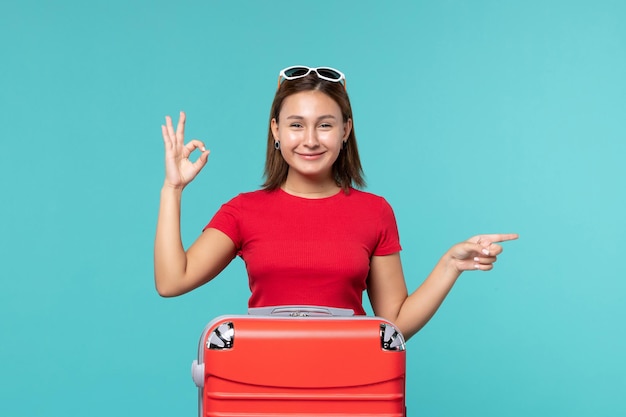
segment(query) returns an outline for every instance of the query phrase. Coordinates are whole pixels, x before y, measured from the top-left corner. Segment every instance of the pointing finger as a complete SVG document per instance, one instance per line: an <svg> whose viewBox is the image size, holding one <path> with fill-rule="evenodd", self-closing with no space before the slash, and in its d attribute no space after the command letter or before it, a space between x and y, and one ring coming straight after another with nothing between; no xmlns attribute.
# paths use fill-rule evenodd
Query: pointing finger
<svg viewBox="0 0 626 417"><path fill-rule="evenodd" d="M489 243L509 241L518 239L519 235L517 234L486 234L478 236L477 243Z"/></svg>
<svg viewBox="0 0 626 417"><path fill-rule="evenodd" d="M497 242L505 242L508 240L515 240L520 236L516 233L494 233L496 234L481 235L475 236L468 241L473 242L486 246L492 243Z"/></svg>

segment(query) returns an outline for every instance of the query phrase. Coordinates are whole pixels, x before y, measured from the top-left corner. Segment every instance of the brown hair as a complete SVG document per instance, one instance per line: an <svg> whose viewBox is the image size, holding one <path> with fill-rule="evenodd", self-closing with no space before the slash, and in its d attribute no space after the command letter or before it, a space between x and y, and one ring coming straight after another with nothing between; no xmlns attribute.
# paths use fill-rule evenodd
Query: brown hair
<svg viewBox="0 0 626 417"><path fill-rule="evenodd" d="M281 83L276 93L271 107L267 141L266 160L264 172L265 181L262 187L267 190L274 190L280 187L286 180L289 167L279 151L275 149L271 125L272 118L278 121L283 102L289 96L296 93L307 91L320 91L334 100L340 107L344 123L353 118L351 106L347 92L343 84L339 82L332 82L321 79L313 72L305 77L294 80L286 80ZM334 178L337 184L346 192L353 186L361 188L365 187L364 175L359 156L353 122L351 131L346 141L345 147L340 153L332 168Z"/></svg>

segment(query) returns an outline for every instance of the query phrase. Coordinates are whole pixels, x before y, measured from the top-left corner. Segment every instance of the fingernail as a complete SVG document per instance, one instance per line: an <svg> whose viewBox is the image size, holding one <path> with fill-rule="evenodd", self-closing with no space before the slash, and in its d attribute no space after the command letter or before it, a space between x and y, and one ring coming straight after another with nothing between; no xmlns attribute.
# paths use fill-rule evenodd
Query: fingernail
<svg viewBox="0 0 626 417"><path fill-rule="evenodd" d="M475 264L474 267L475 269L479 269L480 268L479 264Z"/></svg>
<svg viewBox="0 0 626 417"><path fill-rule="evenodd" d="M479 257L475 257L472 259L476 262L479 262L480 258L479 260Z"/></svg>
<svg viewBox="0 0 626 417"><path fill-rule="evenodd" d="M489 250L487 249L482 249L482 253L486 255L489 255Z"/></svg>

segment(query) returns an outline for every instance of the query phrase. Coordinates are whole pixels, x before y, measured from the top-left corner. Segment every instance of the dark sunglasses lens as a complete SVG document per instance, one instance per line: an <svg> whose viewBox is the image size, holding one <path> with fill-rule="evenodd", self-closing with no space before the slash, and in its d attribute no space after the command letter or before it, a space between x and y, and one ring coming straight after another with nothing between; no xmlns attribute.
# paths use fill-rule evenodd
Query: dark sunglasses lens
<svg viewBox="0 0 626 417"><path fill-rule="evenodd" d="M307 74L309 70L308 68L300 67L295 67L293 68L289 68L289 69L285 71L285 76L288 77L301 77Z"/></svg>
<svg viewBox="0 0 626 417"><path fill-rule="evenodd" d="M339 80L341 79L341 75L335 71L334 71L330 69L323 68L317 70L318 74L324 77L335 80Z"/></svg>

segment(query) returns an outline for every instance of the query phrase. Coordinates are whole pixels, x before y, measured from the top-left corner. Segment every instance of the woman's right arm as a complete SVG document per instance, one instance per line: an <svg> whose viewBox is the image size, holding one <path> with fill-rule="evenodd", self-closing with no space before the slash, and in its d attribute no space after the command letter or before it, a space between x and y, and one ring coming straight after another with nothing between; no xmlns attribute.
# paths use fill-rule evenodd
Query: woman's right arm
<svg viewBox="0 0 626 417"><path fill-rule="evenodd" d="M165 148L166 176L161 195L154 249L154 272L156 289L161 296L168 297L180 295L194 289L209 281L222 271L236 255L235 245L227 235L215 229L208 228L186 252L183 246L180 229L181 198L184 187L191 182L206 164L209 152L199 140L193 140L184 145L185 114L181 112L177 128L174 130L171 118L166 116L166 125L162 126L163 137ZM194 163L189 160L189 155L196 149L201 150L202 154Z"/></svg>

